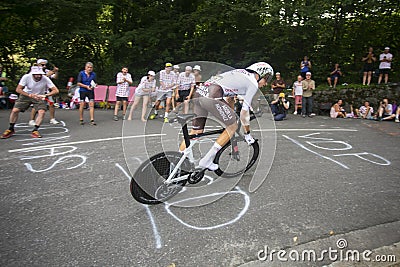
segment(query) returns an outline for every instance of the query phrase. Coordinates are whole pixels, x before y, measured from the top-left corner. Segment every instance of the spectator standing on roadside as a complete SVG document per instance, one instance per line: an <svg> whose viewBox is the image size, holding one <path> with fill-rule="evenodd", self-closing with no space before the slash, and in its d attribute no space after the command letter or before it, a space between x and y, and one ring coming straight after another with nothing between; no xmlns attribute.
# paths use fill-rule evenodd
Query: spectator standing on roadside
<svg viewBox="0 0 400 267"><path fill-rule="evenodd" d="M303 61L301 61L300 66L300 73L304 80L306 77L306 73L311 71L312 66L311 62L306 55L305 57L304 55Z"/></svg>
<svg viewBox="0 0 400 267"><path fill-rule="evenodd" d="M148 118L150 119L154 119L158 114L158 112L159 106L162 100L166 99L166 105L165 109L164 122L168 124L169 120L168 117L171 104L172 92L174 88L176 85L176 76L174 72L172 71L172 67L173 67L171 63L166 63L165 65L165 69L161 71L160 72L160 85L159 90L157 93L157 99L154 108L154 114L153 114Z"/></svg>
<svg viewBox="0 0 400 267"><path fill-rule="evenodd" d="M195 81L197 86L200 86L202 82L201 68L200 65L195 65L193 68L193 72L195 77Z"/></svg>
<svg viewBox="0 0 400 267"><path fill-rule="evenodd" d="M43 68L43 70L46 74L46 76L53 80L57 79L58 77L58 68L54 66L52 71L46 68L48 61L45 59L38 59L37 62L37 66L39 66ZM48 103L48 107L50 115L50 124L59 124L60 122L55 119L55 109L54 104L49 105L51 104ZM31 111L29 125L34 127L35 123L36 109L34 108L33 107ZM48 97L48 100L53 103L55 102L54 98L52 96Z"/></svg>
<svg viewBox="0 0 400 267"><path fill-rule="evenodd" d="M83 125L84 123L83 116L86 96L89 100L90 125L97 125L94 120L94 89L97 85L96 82L97 78L96 73L93 72L93 63L87 62L85 65L85 69L79 72L77 79L77 84L80 88L79 93L80 91L80 104L79 108L80 124Z"/></svg>
<svg viewBox="0 0 400 267"><path fill-rule="evenodd" d="M7 94L8 92L8 88L5 83L8 79L6 73L3 69L3 65L1 63L0 65L0 106L4 106L2 107L6 109L8 108L8 98Z"/></svg>
<svg viewBox="0 0 400 267"><path fill-rule="evenodd" d="M132 79L131 75L128 71L128 67L123 67L121 71L117 74L116 81L117 85L116 96L116 103L114 111L114 115L113 119L118 122L118 112L120 108L121 102L123 106L123 119L125 119L125 115L126 113L129 94L129 86L132 85Z"/></svg>
<svg viewBox="0 0 400 267"><path fill-rule="evenodd" d="M373 48L371 47L369 47L368 52L363 58L362 56L362 62L364 62L363 71L363 85L370 85L370 84L372 77L372 73L374 70L374 63L375 63L377 59L373 52Z"/></svg>
<svg viewBox="0 0 400 267"><path fill-rule="evenodd" d="M133 112L135 110L139 103L141 98L143 98L142 111L141 118L142 122L146 122L145 116L147 111L147 106L150 98L150 94L155 91L156 85L155 75L156 75L154 71L149 71L147 76L143 76L141 79L140 83L137 88L136 87L134 101L131 107L130 114L129 112L128 120L132 120Z"/></svg>
<svg viewBox="0 0 400 267"><path fill-rule="evenodd" d="M33 104L34 108L38 111L38 115L36 119L34 127L31 133L31 137L36 138L42 138L38 130L44 117L47 108L45 98L59 93L58 89L50 79L46 75L46 74L40 66L32 66L30 72L22 77L18 84L16 91L21 96L16 101L14 107L11 112L9 120L10 125L8 129L2 134L0 138L5 139L11 137L15 132L14 127L18 119L19 113L26 110ZM51 92L47 92L48 88L50 88Z"/></svg>
<svg viewBox="0 0 400 267"><path fill-rule="evenodd" d="M302 105L302 117L305 118L306 116L311 117L315 115L312 111L313 105L313 99L312 95L315 88L315 81L311 79L311 72L307 72L306 75L306 79L302 81L303 88Z"/></svg>
<svg viewBox="0 0 400 267"><path fill-rule="evenodd" d="M180 73L177 80L177 85L175 90L176 104L177 102L176 110L178 112L180 104L184 103L184 114L187 114L189 110L189 102L192 96L194 90L195 84L195 77L192 73L192 67L190 66L186 66L185 68L185 72Z"/></svg>
<svg viewBox="0 0 400 267"><path fill-rule="evenodd" d="M274 100L278 99L279 95L279 94L283 92L286 86L285 82L282 78L280 72L277 72L276 75L276 79L272 82L271 87L273 91L274 96Z"/></svg>
<svg viewBox="0 0 400 267"><path fill-rule="evenodd" d="M298 113L298 109L301 108L302 104L303 87L302 82L303 79L301 75L298 75L297 79L298 80L294 82L293 87L292 93L295 100L294 113L292 114L297 115Z"/></svg>
<svg viewBox="0 0 400 267"><path fill-rule="evenodd" d="M384 77L384 81L386 85L388 82L389 77L389 73L391 69L391 64L393 57L394 56L390 53L389 52L390 48L389 47L385 47L384 53L380 54L379 60L380 62L379 69L379 73L378 84L380 84L382 80L383 75Z"/></svg>
<svg viewBox="0 0 400 267"><path fill-rule="evenodd" d="M336 63L330 73L330 75L327 79L329 86L332 87L332 79L333 81L333 88L335 89L339 79L342 75L341 69L338 63Z"/></svg>
<svg viewBox="0 0 400 267"><path fill-rule="evenodd" d="M173 89L172 94L171 100L172 110L175 110L176 105L175 96L175 90L174 91ZM179 70L180 70L180 66L178 65L173 65L173 72L174 72L176 76L176 80L177 80L180 73Z"/></svg>

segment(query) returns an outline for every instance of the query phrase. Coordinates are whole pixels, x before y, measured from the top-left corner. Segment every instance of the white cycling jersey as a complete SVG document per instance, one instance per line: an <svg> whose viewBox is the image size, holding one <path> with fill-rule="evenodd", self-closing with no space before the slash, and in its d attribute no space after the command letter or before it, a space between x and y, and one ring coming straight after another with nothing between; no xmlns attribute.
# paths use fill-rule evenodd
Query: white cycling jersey
<svg viewBox="0 0 400 267"><path fill-rule="evenodd" d="M222 87L224 92L224 96L232 96L239 95L243 97L244 103L242 109L246 110L246 111L250 109L252 100L254 96L258 90L258 83L255 77L255 74L249 72L244 69L236 69L212 77L203 84L206 86L208 86L212 84L216 84Z"/></svg>

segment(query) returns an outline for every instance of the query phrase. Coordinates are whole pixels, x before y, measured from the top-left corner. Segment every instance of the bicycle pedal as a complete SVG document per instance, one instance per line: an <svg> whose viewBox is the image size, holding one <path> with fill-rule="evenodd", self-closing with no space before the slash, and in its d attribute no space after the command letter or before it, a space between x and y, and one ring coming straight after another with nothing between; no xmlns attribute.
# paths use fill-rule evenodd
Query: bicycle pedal
<svg viewBox="0 0 400 267"><path fill-rule="evenodd" d="M204 176L206 169L198 169L196 170L189 176L188 180L187 180L189 184L196 184L201 181Z"/></svg>

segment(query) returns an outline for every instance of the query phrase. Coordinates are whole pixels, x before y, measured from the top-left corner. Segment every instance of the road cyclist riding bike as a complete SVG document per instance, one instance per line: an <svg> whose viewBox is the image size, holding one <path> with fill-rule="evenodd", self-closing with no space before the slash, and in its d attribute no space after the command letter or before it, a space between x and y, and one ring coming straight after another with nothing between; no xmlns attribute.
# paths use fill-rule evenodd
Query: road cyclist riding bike
<svg viewBox="0 0 400 267"><path fill-rule="evenodd" d="M251 102L258 89L266 85L272 78L274 73L272 68L267 62L257 62L244 69L236 69L214 76L197 88L192 100L194 105L194 114L177 115L178 121L182 127L184 140L181 144L178 152L167 152L159 153L143 163L136 171L131 181L131 193L137 201L147 204L158 204L177 194L186 183L195 184L202 179L206 170L214 171L219 176L232 177L237 176L248 170L254 163L258 156L258 142L250 135ZM200 160L197 166L193 166L194 158L192 149L198 137L219 134L211 149ZM245 143L250 149L251 158L249 162L242 160L245 164L239 171L232 171L223 163L226 158L231 158L236 154L236 161L240 162L237 152L238 148L237 143ZM207 117L209 112L226 127L216 131L204 132ZM233 108L226 100L235 96L241 96L243 100L242 107L239 114L239 121ZM186 122L192 118L192 129L189 134ZM243 126L244 136L240 132L239 125ZM226 149L231 146L231 150Z"/></svg>

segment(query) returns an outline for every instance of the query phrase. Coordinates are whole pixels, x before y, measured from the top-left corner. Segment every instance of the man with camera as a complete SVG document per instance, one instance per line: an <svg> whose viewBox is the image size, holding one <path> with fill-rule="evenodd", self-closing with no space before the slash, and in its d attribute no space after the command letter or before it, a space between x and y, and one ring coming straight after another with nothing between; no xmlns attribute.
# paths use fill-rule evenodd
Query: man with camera
<svg viewBox="0 0 400 267"><path fill-rule="evenodd" d="M391 103L390 105L389 102L387 98L386 98L382 101L380 102L380 106L378 110L378 121L382 121L393 120L396 116L396 111L393 111L393 107Z"/></svg>
<svg viewBox="0 0 400 267"><path fill-rule="evenodd" d="M282 121L286 116L287 112L289 108L289 101L285 99L285 95L284 93L280 93L278 99L272 101L271 104L271 110L274 116L274 120L277 121Z"/></svg>

